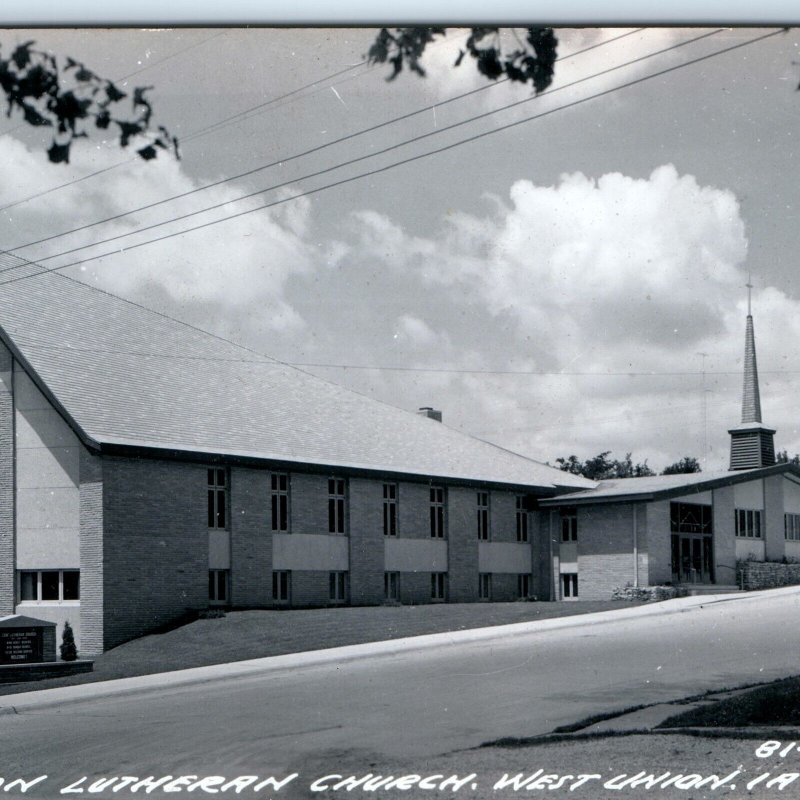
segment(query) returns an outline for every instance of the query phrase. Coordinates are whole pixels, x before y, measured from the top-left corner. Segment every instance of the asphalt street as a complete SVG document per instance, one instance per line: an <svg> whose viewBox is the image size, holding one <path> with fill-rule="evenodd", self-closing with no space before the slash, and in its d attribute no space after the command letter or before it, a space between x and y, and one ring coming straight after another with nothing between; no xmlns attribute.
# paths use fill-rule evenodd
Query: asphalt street
<svg viewBox="0 0 800 800"><path fill-rule="evenodd" d="M593 619L569 628L499 635L492 639L307 666L263 670L184 685L160 687L118 696L91 696L77 702L27 707L0 716L0 778L50 776L40 795L57 796L58 789L83 776L162 775L281 776L313 766L315 772L345 756L362 758L366 770L384 758L407 759L411 773L415 759L470 747L501 737L541 734L592 714L800 673L800 590L695 605L680 613L655 613L617 621Z"/></svg>

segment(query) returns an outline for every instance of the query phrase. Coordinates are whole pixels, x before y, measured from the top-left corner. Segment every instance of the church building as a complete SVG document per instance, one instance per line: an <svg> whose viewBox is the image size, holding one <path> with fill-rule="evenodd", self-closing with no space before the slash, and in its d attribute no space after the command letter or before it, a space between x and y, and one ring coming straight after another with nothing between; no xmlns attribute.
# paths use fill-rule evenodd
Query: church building
<svg viewBox="0 0 800 800"><path fill-rule="evenodd" d="M87 657L211 608L273 608L559 599L609 599L614 587L674 583L733 585L737 559L800 558L800 472L796 466L774 463L773 430L762 424L752 318L747 316L743 416L732 431L730 471L597 482L564 472L451 429L432 408L413 413L387 405L58 273L34 273L28 279L5 282L0 297L0 615L20 614L74 627L80 652Z"/></svg>
<svg viewBox="0 0 800 800"><path fill-rule="evenodd" d="M629 586L675 585L733 587L737 584L737 560L771 561L800 560L800 469L795 464L775 464L774 429L765 426L762 421L752 312L749 295L745 334L744 375L741 423L731 429L729 471L646 477L599 481L594 487L539 501L539 506L549 518L554 599L609 599L614 588Z"/></svg>

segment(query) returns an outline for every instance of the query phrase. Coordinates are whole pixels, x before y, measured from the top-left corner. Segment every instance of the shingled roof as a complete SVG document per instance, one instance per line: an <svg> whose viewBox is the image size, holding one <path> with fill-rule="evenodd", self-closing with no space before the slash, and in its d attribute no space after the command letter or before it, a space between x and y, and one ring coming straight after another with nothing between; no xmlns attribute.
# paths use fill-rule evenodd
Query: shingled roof
<svg viewBox="0 0 800 800"><path fill-rule="evenodd" d="M88 445L111 450L129 447L357 469L551 489L558 487L587 488L593 483L471 437L418 414L390 406L261 355L61 275L50 273L6 283L0 288L0 335L45 393L51 398Z"/></svg>

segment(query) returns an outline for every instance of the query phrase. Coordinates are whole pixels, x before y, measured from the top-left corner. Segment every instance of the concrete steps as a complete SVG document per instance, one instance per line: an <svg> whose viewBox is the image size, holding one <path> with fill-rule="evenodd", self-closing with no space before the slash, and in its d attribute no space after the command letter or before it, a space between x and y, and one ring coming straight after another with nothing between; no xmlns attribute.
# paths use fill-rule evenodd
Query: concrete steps
<svg viewBox="0 0 800 800"><path fill-rule="evenodd" d="M686 590L689 596L726 594L739 593L742 591L737 584L681 584L680 587Z"/></svg>

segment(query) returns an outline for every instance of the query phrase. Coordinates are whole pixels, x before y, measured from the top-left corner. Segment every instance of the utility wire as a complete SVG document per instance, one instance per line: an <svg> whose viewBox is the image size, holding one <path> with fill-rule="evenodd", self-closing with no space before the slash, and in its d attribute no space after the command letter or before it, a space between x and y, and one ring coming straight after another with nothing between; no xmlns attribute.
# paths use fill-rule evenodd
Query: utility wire
<svg viewBox="0 0 800 800"><path fill-rule="evenodd" d="M53 271L65 269L109 256L196 231L230 220L347 184L366 177L370 177L425 158L442 153L532 121L642 83L778 35L784 29L780 29L658 71L536 114L488 130L430 151L412 156L393 163L346 178L256 207L147 240L54 267L50 267L36 273L21 276L0 282L0 286ZM44 261L85 248L76 248L36 260ZM183 219L179 217L159 224L140 229L134 233ZM25 261L20 267L37 263L33 261ZM121 235L104 241L119 239Z"/></svg>
<svg viewBox="0 0 800 800"><path fill-rule="evenodd" d="M217 121L195 131L180 139L181 145L185 144L209 133L214 133L223 128L240 121L242 117L257 109L276 104L322 82L329 80L359 67L367 62L363 61L332 74L273 98L258 105ZM18 200L0 206L0 212L41 197L53 192L108 172L130 163L138 161L138 157L131 157L101 169ZM5 132L10 133L22 127L22 123Z"/></svg>
<svg viewBox="0 0 800 800"><path fill-rule="evenodd" d="M494 87L509 79L485 85L413 111L346 135L306 150L256 167L241 173L214 181L184 192L62 232L7 249L5 252L12 253L103 224L134 214L234 181L253 175L273 167L282 165L313 154L363 135L365 135L425 113ZM593 45L561 58L568 59L613 42L642 30L637 29ZM271 187L257 191L255 194L263 193L279 187ZM366 158L381 154L386 150L363 157ZM703 38L713 34L706 34L697 38ZM437 129L443 132L449 128ZM37 259L38 263L47 259ZM320 81L307 85L312 86ZM526 102L534 98L526 98ZM92 244L100 244L107 240ZM292 182L305 179L301 178ZM696 39L685 43L690 43Z"/></svg>
<svg viewBox="0 0 800 800"><path fill-rule="evenodd" d="M210 206L147 225L136 229L35 259L37 265L48 261L135 235L199 215L278 189L286 187L304 180L321 176L342 168L382 155L402 147L448 131L532 101L543 95L538 95L513 102L509 104L474 116L453 124L440 128L373 152L365 154L306 175L248 193L237 198L226 200ZM494 129L430 152L416 155L394 164L361 174L317 189L302 193L235 214L176 233L166 235L149 241L153 242L182 233L196 230L212 224L277 205L287 201L311 194L364 177L379 173L400 165L450 149L461 144L469 142L491 133L506 129L520 123L546 116L556 111L565 109L616 90L633 84L631 83L575 101ZM549 95L632 65L639 62L693 43L714 34L724 29L719 30L662 49L563 85L548 93ZM5 252L10 253L46 241L47 239L17 247ZM64 268L86 262L82 260L70 263L59 268ZM123 249L134 249L142 243L131 245ZM695 62L691 61L679 66L686 66ZM6 271L11 268L0 269L0 274ZM650 78L665 73L661 71ZM57 238L59 234L48 238Z"/></svg>
<svg viewBox="0 0 800 800"><path fill-rule="evenodd" d="M261 364L271 366L286 365L295 367L371 371L408 372L437 374L507 376L586 377L600 378L613 377L699 377L704 374L708 376L741 376L741 370L697 371L590 371L506 370L467 368L423 367L329 363L317 362L284 362L265 355L264 360L167 354L144 351L75 347L67 345L55 345L24 335L17 338L31 348L77 352L122 355L146 358ZM775 370L760 370L761 374L783 375L800 374L800 370L779 369ZM180 320L164 315L175 322ZM153 310L143 306L148 312ZM81 285L89 286L80 281Z"/></svg>

